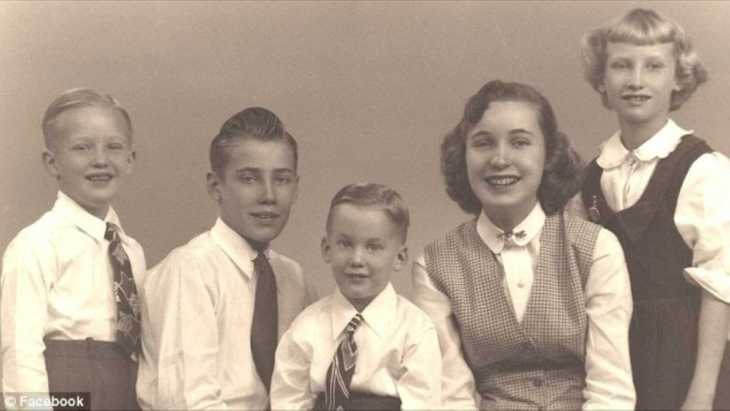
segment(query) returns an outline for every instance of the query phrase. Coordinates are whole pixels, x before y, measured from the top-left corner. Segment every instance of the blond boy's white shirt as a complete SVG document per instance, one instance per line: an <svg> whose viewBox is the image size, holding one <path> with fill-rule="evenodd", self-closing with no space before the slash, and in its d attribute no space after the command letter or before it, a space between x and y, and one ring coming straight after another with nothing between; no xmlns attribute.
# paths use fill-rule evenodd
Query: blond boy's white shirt
<svg viewBox="0 0 730 411"><path fill-rule="evenodd" d="M0 334L2 339L2 392L48 392L48 380L43 353L45 349L44 339L79 340L90 338L101 341L115 341L117 308L113 295L113 273L108 256L109 243L104 237L107 221L122 227L116 212L110 208L104 221L86 211L67 195L59 191L53 208L32 224L24 229L14 238L5 251L0 282L2 291L0 301L2 313ZM122 244L129 257L137 287L141 288L146 269L143 248L122 229L120 233Z"/></svg>
<svg viewBox="0 0 730 411"><path fill-rule="evenodd" d="M730 161L722 153L712 152L701 155L690 167L680 189L674 219L675 226L687 246L693 251L692 265L684 270L687 281L696 284L720 300L730 304L730 196L727 189L727 181L730 174ZM600 183L607 204L613 211L620 211L635 205L645 190L659 161L668 156L675 150L685 135L692 134L693 130L685 130L670 119L654 136L632 151L627 150L621 141L620 130L602 144L597 163L603 170ZM585 209L583 202L577 199L578 209Z"/></svg>
<svg viewBox="0 0 730 411"><path fill-rule="evenodd" d="M427 315L405 298L397 294L390 283L361 313L364 320L353 335L358 348L356 367L350 390L384 396L400 397L403 409L440 409L441 365L437 334L433 324ZM274 375L272 379L271 397L273 410L308 410L313 408L318 395L324 392L326 384L326 374L339 344L344 336L342 332L357 311L337 288L333 294L324 298L306 309L295 321L283 337L277 349Z"/></svg>
<svg viewBox="0 0 730 411"><path fill-rule="evenodd" d="M253 261L257 254L245 240L219 218L211 230L194 238L187 244L173 251L159 264L150 271L144 286L142 319L143 341L143 356L140 363L137 385L138 398L142 409L160 410L215 409L265 409L269 401L268 394L256 371L250 345L256 283ZM313 293L305 282L300 264L270 249L265 252L273 269L277 285L278 311L278 336L282 335L294 319L313 299Z"/></svg>
<svg viewBox="0 0 730 411"><path fill-rule="evenodd" d="M586 386L583 391L584 401L583 410L634 409L635 396L628 343L628 329L633 308L628 272L620 244L614 235L606 229L600 229L594 249L593 262L584 290L588 320L585 366L586 372ZM463 356L459 333L454 324L450 301L434 284L427 271L424 255L419 255L413 267L414 301L434 318L438 331L444 358L443 383L444 407L452 409L473 409L479 402L473 376ZM525 231L526 235L520 239L515 239L516 245L507 248L500 236L502 231L482 212L477 220L477 232L484 243L495 255L505 272L504 288L511 301L518 321L522 319L530 294L540 249L540 238L545 220L545 215L539 202L524 220L514 228L513 232Z"/></svg>

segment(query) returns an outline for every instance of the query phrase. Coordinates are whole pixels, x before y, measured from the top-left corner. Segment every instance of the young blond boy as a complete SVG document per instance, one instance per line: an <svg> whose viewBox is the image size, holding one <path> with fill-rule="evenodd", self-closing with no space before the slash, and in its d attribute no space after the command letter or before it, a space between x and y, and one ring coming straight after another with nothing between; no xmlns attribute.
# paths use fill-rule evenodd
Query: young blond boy
<svg viewBox="0 0 730 411"><path fill-rule="evenodd" d="M208 192L218 205L220 215L212 229L194 238L187 244L173 251L149 273L144 289L145 307L143 314L143 350L138 387L140 403L145 410L238 409L264 410L269 404L268 392L277 340L295 317L310 301L299 264L269 248L269 244L284 228L297 194L297 144L276 115L265 108L248 108L228 119L210 145L211 170L207 176Z"/></svg>
<svg viewBox="0 0 730 411"><path fill-rule="evenodd" d="M42 122L46 149L43 155L44 167L58 181L59 191L53 208L15 237L4 254L1 284L2 389L6 406L24 408L19 396L26 393L50 399L49 393L90 392L91 409L137 409L135 386L140 332L137 289L145 272L145 259L141 246L123 231L118 216L110 205L124 177L132 171L135 158L132 142L132 126L128 113L113 97L88 89L72 89L63 93L49 105Z"/></svg>
<svg viewBox="0 0 730 411"><path fill-rule="evenodd" d="M276 355L276 365L271 387L271 405L274 410L349 409L435 409L440 407L441 359L436 331L429 317L406 299L396 294L390 282L391 275L402 270L408 260L405 242L409 223L409 213L398 192L380 184L352 184L341 189L332 200L326 226L327 232L321 243L323 259L329 264L338 287L333 294L308 307L293 323L280 342Z"/></svg>

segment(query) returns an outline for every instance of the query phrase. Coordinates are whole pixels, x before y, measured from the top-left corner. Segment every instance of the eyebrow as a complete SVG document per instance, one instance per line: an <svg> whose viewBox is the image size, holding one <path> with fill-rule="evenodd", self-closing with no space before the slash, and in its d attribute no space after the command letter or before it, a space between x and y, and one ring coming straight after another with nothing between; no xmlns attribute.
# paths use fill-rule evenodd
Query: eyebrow
<svg viewBox="0 0 730 411"><path fill-rule="evenodd" d="M290 168L278 168L273 170L274 173L292 173L296 174L296 172L294 169Z"/></svg>
<svg viewBox="0 0 730 411"><path fill-rule="evenodd" d="M257 173L261 173L265 171L264 169L255 167L242 167L244 168L237 169L236 172L241 173L248 172ZM271 170L274 173L296 173L294 169L288 168L278 168Z"/></svg>
<svg viewBox="0 0 730 411"><path fill-rule="evenodd" d="M525 134L534 135L534 133L533 132L523 128L517 128L509 130L509 134L519 134L523 133Z"/></svg>
<svg viewBox="0 0 730 411"><path fill-rule="evenodd" d="M616 53L614 54L609 56L607 60L623 60L621 59L629 60L633 60L632 56L631 56L627 54ZM646 59L652 58L663 59L667 59L665 58L667 57L660 53L656 52L648 54L642 57Z"/></svg>
<svg viewBox="0 0 730 411"><path fill-rule="evenodd" d="M480 131L475 132L472 134L468 135L468 138L470 138L483 135L489 136L492 134L487 131L483 130L478 130Z"/></svg>
<svg viewBox="0 0 730 411"><path fill-rule="evenodd" d="M508 132L509 135L518 134L525 134L534 135L534 133L524 128L513 128L515 129L510 129ZM468 136L468 138L471 138L483 135L487 136L491 136L492 134L484 130L481 130L477 132Z"/></svg>
<svg viewBox="0 0 730 411"><path fill-rule="evenodd" d="M261 173L261 169L257 168L249 167L243 167L245 168L236 169L235 172L238 173L244 173L248 172L255 173Z"/></svg>

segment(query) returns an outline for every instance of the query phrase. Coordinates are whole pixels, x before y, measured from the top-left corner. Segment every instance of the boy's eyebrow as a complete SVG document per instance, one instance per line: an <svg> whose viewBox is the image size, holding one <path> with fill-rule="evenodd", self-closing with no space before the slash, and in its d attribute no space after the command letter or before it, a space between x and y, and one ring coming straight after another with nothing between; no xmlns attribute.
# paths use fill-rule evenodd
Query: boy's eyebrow
<svg viewBox="0 0 730 411"><path fill-rule="evenodd" d="M244 172L260 173L262 170L260 168L250 167L245 167L234 170L237 173L246 173Z"/></svg>
<svg viewBox="0 0 730 411"><path fill-rule="evenodd" d="M385 242L385 239L382 237L376 237L372 238L369 238L365 241L368 243L381 243Z"/></svg>
<svg viewBox="0 0 730 411"><path fill-rule="evenodd" d="M296 173L296 171L294 169L290 168L279 168L272 170L276 173Z"/></svg>

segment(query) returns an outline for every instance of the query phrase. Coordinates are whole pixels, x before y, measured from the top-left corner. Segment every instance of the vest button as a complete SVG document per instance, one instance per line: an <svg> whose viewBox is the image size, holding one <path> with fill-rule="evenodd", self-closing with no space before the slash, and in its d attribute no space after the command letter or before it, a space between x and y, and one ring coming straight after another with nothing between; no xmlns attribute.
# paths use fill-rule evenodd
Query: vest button
<svg viewBox="0 0 730 411"><path fill-rule="evenodd" d="M537 378L533 380L533 386L537 387L541 387L543 384L543 380L538 378Z"/></svg>

